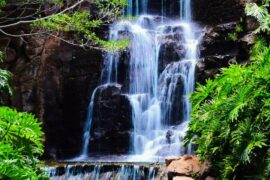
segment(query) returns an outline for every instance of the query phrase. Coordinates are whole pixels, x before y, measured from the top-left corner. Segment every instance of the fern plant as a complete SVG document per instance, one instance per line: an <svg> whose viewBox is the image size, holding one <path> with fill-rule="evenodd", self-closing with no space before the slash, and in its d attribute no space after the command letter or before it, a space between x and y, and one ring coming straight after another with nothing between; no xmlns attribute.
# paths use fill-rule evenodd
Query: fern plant
<svg viewBox="0 0 270 180"><path fill-rule="evenodd" d="M43 148L42 139L43 133L41 130L41 124L35 119L33 115L26 113L21 113L7 107L0 107L0 179L10 179L15 180L28 179L35 180L42 179L46 179L42 172L39 168L40 166L40 162L37 157L43 154Z"/></svg>
<svg viewBox="0 0 270 180"><path fill-rule="evenodd" d="M260 33L268 34L270 31L270 16L268 11L270 0L262 0L260 5L253 3L249 3L246 8L246 15L255 17L259 21L259 26L257 30L257 39L252 51L251 60L251 64L247 65L232 65L228 68L222 69L222 73L216 76L214 80L208 80L205 85L198 85L196 91L192 94L191 99L193 106L192 119L189 125L189 129L185 138L186 143L192 143L196 144L198 148L196 152L201 157L202 161L207 159L211 161L213 165L213 169L218 179L270 179L270 82L270 46Z"/></svg>
<svg viewBox="0 0 270 180"><path fill-rule="evenodd" d="M217 174L220 179L230 179L243 178L246 176L270 178L269 168L270 134L270 47L261 39L255 44L252 56L252 64L248 66L233 65L222 70L222 74L218 75L214 80L208 80L205 86L199 84L196 91L191 98L193 105L192 119L189 126L190 128L186 137L186 142L192 142L198 145L197 153L201 156L202 160L208 159L213 162L213 166ZM199 136L194 140L193 136Z"/></svg>
<svg viewBox="0 0 270 180"><path fill-rule="evenodd" d="M270 16L268 11L270 2L270 0L262 0L262 5L258 5L257 3L248 3L245 9L245 11L248 16L252 16L256 18L258 21L260 25L256 32L265 32L269 33L270 31Z"/></svg>

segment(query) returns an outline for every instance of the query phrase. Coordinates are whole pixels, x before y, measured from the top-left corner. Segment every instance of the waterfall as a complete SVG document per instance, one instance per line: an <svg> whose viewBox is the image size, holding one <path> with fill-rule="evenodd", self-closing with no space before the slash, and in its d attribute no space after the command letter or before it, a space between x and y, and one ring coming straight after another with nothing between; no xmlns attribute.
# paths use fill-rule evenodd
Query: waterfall
<svg viewBox="0 0 270 180"><path fill-rule="evenodd" d="M148 15L139 15L147 13L148 5L148 0L128 0L128 5L126 11L126 15L134 15L139 16L133 20L122 20L114 24L110 28L110 40L120 40L126 38L130 38L130 44L127 51L129 52L128 67L128 90L124 93L129 99L132 109L133 132L130 138L132 142L129 160L140 161L158 161L163 159L167 156L178 156L187 152L191 153L191 149L186 149L183 144L183 138L187 130L188 122L190 118L191 106L188 98L190 93L194 91L195 68L198 57L198 52L197 47L200 40L200 34L197 27L191 21L191 0L180 0L180 21L172 20L158 16ZM107 53L105 57L105 65L102 74L102 85L98 87L93 91L88 110L88 114L84 129L83 142L83 146L81 156L85 158L89 153L89 145L91 125L93 117L94 100L96 92L100 87L115 83L120 83L118 79L119 71L118 66L121 54L117 53ZM175 44L173 51L178 52L179 56L175 59L168 59L160 56L161 51L166 51L163 49L171 44ZM162 5L161 13L163 16L164 10L164 0L159 0ZM161 61L167 62L165 67L161 67Z"/></svg>

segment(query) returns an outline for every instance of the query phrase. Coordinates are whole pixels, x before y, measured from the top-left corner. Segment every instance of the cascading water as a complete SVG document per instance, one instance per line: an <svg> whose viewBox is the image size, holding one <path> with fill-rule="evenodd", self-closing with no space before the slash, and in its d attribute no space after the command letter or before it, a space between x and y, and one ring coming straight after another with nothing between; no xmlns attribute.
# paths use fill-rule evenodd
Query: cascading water
<svg viewBox="0 0 270 180"><path fill-rule="evenodd" d="M156 179L160 176L162 167L153 164L143 165L134 163L134 162L144 162L163 161L166 156L179 156L185 153L192 153L191 146L187 149L184 147L183 138L187 130L188 124L190 117L191 105L188 99L189 94L194 90L195 68L198 57L198 52L197 47L200 41L201 34L199 29L191 22L191 0L180 0L180 20L172 20L164 16L166 12L165 0L160 0L161 7L160 12L161 16L146 15L148 10L150 0L128 0L128 5L125 14L130 16L134 15L139 17L133 20L123 20L112 25L110 29L110 39L117 41L127 38L131 39L124 58L126 62L125 66L126 70L124 75L119 65L123 60L123 54L119 53L107 53L105 56L105 64L102 73L101 85L95 88L91 96L87 117L83 131L83 144L80 156L70 161L115 162L124 162L129 161L133 163L129 164L124 163L116 164L111 163L107 164L98 163L81 165L71 165L51 167L44 168L52 179L67 179L71 180L82 179ZM91 131L93 131L94 112L96 96L103 90L111 87L117 88L128 98L132 111L132 118L133 128L130 137L131 144L129 154L124 154L120 157L113 154L108 157L101 154L94 157L89 157L92 148L96 145L91 143ZM124 81L120 77L126 76ZM168 54L174 54L170 57Z"/></svg>
<svg viewBox="0 0 270 180"><path fill-rule="evenodd" d="M110 30L110 40L120 40L126 38L130 38L130 44L128 50L129 54L128 81L128 91L122 92L128 96L133 111L132 118L133 125L132 142L130 155L132 155L130 161L145 161L162 160L164 157L173 155L178 156L186 152L186 150L183 145L183 138L187 128L188 121L190 117L191 105L188 100L188 95L193 91L194 85L194 77L196 62L198 58L197 48L201 34L196 32L197 28L191 22L191 15L190 0L180 0L180 9L181 21L170 20L161 16L141 15L136 19L131 21L123 20L113 25ZM119 72L118 65L120 56L119 52L115 54L107 53L102 78L102 85L96 88L92 95L89 107L87 120L85 124L81 157L86 158L89 152L89 145L91 125L93 117L94 100L97 89L111 84L121 83L117 81ZM126 11L128 15L137 15L147 13L148 0L140 0L132 1L130 0ZM176 41L177 47L173 50L178 51L181 46L181 52L178 58L173 60L164 58L160 56L161 48L168 45L172 41ZM160 65L160 61L165 61L167 65L163 69Z"/></svg>

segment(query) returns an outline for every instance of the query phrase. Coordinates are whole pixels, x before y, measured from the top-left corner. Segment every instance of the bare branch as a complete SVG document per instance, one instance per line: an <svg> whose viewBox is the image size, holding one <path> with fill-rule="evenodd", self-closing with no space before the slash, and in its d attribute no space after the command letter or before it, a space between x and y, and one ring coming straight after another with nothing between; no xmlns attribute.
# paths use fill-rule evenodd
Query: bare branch
<svg viewBox="0 0 270 180"><path fill-rule="evenodd" d="M56 15L60 15L72 9L73 9L85 1L87 0L81 0L71 6L65 9L58 13L50 15L45 17L39 18L32 20L28 20L20 21L13 23L5 25L0 25L0 28L6 28L14 26L21 24L28 24L44 20L48 19Z"/></svg>

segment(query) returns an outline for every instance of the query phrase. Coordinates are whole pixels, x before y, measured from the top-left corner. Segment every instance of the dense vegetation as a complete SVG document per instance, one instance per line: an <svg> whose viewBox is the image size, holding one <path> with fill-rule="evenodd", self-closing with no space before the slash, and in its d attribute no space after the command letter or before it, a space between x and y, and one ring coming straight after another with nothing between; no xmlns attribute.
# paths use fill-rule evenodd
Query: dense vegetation
<svg viewBox="0 0 270 180"><path fill-rule="evenodd" d="M45 178L42 171L39 169L40 165L38 158L43 152L42 137L43 133L42 133L40 124L37 119L34 118L34 116L27 113L20 113L7 107L0 107L0 179L12 179L16 180L27 179L41 179Z"/></svg>
<svg viewBox="0 0 270 180"><path fill-rule="evenodd" d="M267 35L270 29L269 0L263 0L261 5L253 3L249 4L246 9L247 15L254 16L258 21L260 25L256 32L257 34L257 39L252 51L251 59L251 63L247 65L232 65L228 68L222 69L222 73L213 80L208 80L204 86L199 84L191 99L193 106L192 119L189 125L190 128L186 138L187 142L192 142L198 146L197 153L203 160L210 160L214 171L219 179L239 179L243 178L260 179L270 179L270 48Z"/></svg>

